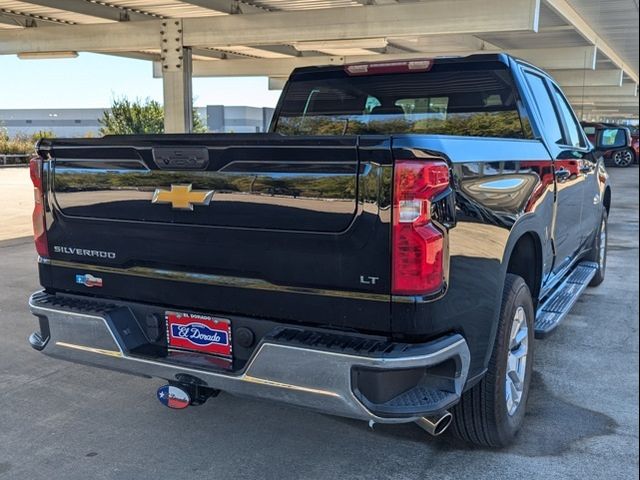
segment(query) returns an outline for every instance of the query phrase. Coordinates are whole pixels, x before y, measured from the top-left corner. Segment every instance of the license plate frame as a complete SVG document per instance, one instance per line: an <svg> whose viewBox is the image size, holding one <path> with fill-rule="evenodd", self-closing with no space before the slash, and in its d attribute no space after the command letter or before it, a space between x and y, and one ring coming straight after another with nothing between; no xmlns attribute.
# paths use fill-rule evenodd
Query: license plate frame
<svg viewBox="0 0 640 480"><path fill-rule="evenodd" d="M167 333L167 345L169 349L173 349L219 356L232 359L231 320L210 315L172 311L165 311L165 318Z"/></svg>

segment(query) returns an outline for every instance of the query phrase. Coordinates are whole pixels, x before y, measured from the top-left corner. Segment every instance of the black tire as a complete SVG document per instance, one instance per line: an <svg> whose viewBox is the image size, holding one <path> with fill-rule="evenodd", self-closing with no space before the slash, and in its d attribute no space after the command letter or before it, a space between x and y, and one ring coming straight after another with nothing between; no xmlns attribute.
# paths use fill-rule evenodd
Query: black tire
<svg viewBox="0 0 640 480"><path fill-rule="evenodd" d="M602 216L602 221L594 239L588 259L598 264L598 269L595 275L589 284L589 286L594 287L598 286L605 280L608 248L608 216L606 210L604 210ZM604 240L604 246L603 255L601 258L601 247ZM604 230L604 236L602 235Z"/></svg>
<svg viewBox="0 0 640 480"><path fill-rule="evenodd" d="M636 163L635 155L635 151L632 149L624 149L613 153L612 158L613 162L616 167L627 168Z"/></svg>
<svg viewBox="0 0 640 480"><path fill-rule="evenodd" d="M453 417L452 432L460 439L473 444L486 447L503 447L510 444L523 424L531 380L533 363L534 315L533 303L529 289L523 279L519 276L508 274L505 285L496 340L486 375L478 384L463 394L461 401L452 409ZM521 400L515 411L509 414L506 397L506 385L507 361L510 351L509 345L513 320L519 307L523 308L526 316L528 351L523 384Z"/></svg>

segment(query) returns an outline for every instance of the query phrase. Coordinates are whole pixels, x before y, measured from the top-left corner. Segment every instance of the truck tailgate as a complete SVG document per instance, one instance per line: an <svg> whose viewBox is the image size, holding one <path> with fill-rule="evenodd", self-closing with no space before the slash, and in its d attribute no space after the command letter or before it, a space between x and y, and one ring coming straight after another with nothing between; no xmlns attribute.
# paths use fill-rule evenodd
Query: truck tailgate
<svg viewBox="0 0 640 480"><path fill-rule="evenodd" d="M48 193L47 233L51 258L41 266L43 285L50 288L165 304L193 309L279 319L297 322L384 331L389 329L389 236L388 207L391 173L389 140L352 137L293 138L276 135L239 135L217 135L114 137L92 140L59 140L41 144L41 155L50 159L46 166ZM101 288L76 282L76 276L88 274L101 279Z"/></svg>

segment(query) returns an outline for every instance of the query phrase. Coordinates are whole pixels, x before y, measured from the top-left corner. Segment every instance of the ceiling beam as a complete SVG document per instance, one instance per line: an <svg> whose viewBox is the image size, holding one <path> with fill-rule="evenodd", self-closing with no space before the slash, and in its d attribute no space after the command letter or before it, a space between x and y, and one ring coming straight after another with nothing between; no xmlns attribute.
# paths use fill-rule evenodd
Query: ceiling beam
<svg viewBox="0 0 640 480"><path fill-rule="evenodd" d="M607 106L611 106L615 107L619 106L638 107L638 101L637 97L629 96L631 97L567 97L570 102L574 105L584 105Z"/></svg>
<svg viewBox="0 0 640 480"><path fill-rule="evenodd" d="M506 49L509 54L522 59L544 69L563 70L583 69L594 70L596 66L597 52L597 48L593 46L587 46L583 47L564 47L533 49Z"/></svg>
<svg viewBox="0 0 640 480"><path fill-rule="evenodd" d="M589 70L580 69L576 70L551 70L547 72L563 87L580 87L584 85L589 86L621 86L623 81L624 72L620 69L596 70Z"/></svg>
<svg viewBox="0 0 640 480"><path fill-rule="evenodd" d="M584 110L585 113L592 112L597 112L598 115L605 116L615 116L617 113L618 118L631 120L632 119L637 119L640 112L637 107L633 108L625 107L624 106L620 107L609 106L595 107L585 106ZM616 110L617 112L615 112L612 110Z"/></svg>
<svg viewBox="0 0 640 480"><path fill-rule="evenodd" d="M500 0L488 0L480 3L475 0L433 0L427 3L420 3L264 13L248 15L232 15L183 19L183 45L194 47L219 47L242 44L247 46L289 44L299 41L347 40L356 38L397 37L408 36L510 31L511 32L536 31L538 26L539 0L511 0L506 4ZM26 29L0 33L0 54L14 54L19 52L88 51L136 51L157 48L160 44L161 20L88 25L73 25L52 29Z"/></svg>
<svg viewBox="0 0 640 480"><path fill-rule="evenodd" d="M355 0L359 3L363 5L380 5L397 4L399 0Z"/></svg>
<svg viewBox="0 0 640 480"><path fill-rule="evenodd" d="M285 55L291 57L303 56L304 53L297 50L294 46L288 45L261 45L252 47L258 50L262 50L266 52L273 53L277 53L281 55Z"/></svg>
<svg viewBox="0 0 640 480"><path fill-rule="evenodd" d="M586 98L583 100L578 98L568 99L574 105L594 105L598 107L633 107L638 108L638 101L634 98L628 98L622 97L618 100L611 98L602 99L600 98Z"/></svg>
<svg viewBox="0 0 640 480"><path fill-rule="evenodd" d="M94 53L118 57L133 59L137 60L154 61L161 61L161 55L150 52L119 52L115 53L95 52L91 52Z"/></svg>
<svg viewBox="0 0 640 480"><path fill-rule="evenodd" d="M612 107L588 107L590 108L584 107L584 115L598 115L607 116L610 114L618 114L620 117L637 116L640 111L636 108L622 107L618 108Z"/></svg>
<svg viewBox="0 0 640 480"><path fill-rule="evenodd" d="M638 92L637 84L624 84L619 87L595 87L591 86L585 87L563 87L564 94L571 97L618 97L622 96L627 97L636 97Z"/></svg>
<svg viewBox="0 0 640 480"><path fill-rule="evenodd" d="M397 61L424 58L428 58L425 54L415 53L403 53L399 54L387 54L355 56L314 56L271 59L254 59L228 60L221 62L193 62L193 77L255 76L288 77L293 69L300 67L320 65L340 65L363 62ZM571 53L583 53L583 47L572 47L572 49L550 49L543 51L539 49L527 50L515 50L507 52L533 63L543 68L557 67L560 62L572 66L567 58L582 58ZM474 53L490 53L486 51L480 52L467 51L463 52L447 52L448 55L468 55ZM156 76L160 73L156 67L154 71Z"/></svg>
<svg viewBox="0 0 640 480"><path fill-rule="evenodd" d="M575 28L585 39L595 46L617 66L623 70L636 83L640 82L638 72L634 70L632 66L626 63L622 57L601 37L596 32L580 15L569 3L567 0L544 0L546 5L548 6L560 17Z"/></svg>
<svg viewBox="0 0 640 480"><path fill-rule="evenodd" d="M242 14L265 13L268 9L261 8L243 1L225 0L181 0L184 2L195 6L229 14Z"/></svg>
<svg viewBox="0 0 640 480"><path fill-rule="evenodd" d="M192 48L192 57L205 57L215 59L220 59L224 60L237 58L238 59L247 59L247 55L243 55L232 52L213 49L203 48Z"/></svg>
<svg viewBox="0 0 640 480"><path fill-rule="evenodd" d="M10 21L17 22L24 27L35 27L42 24L49 25L58 25L56 26L64 25L68 26L73 24L73 22L47 16L23 12L2 8L0 8L0 16L1 16Z"/></svg>
<svg viewBox="0 0 640 480"><path fill-rule="evenodd" d="M288 53L282 53L277 49L271 50L266 48L250 47L239 45L235 46L210 48L193 48L193 51L214 51L220 54L219 58L224 59L232 59L236 58L241 59L255 59L278 58L287 58L293 56L295 56Z"/></svg>
<svg viewBox="0 0 640 480"><path fill-rule="evenodd" d="M71 25L54 28L32 28L0 32L0 54L14 54L22 52L92 51L99 52L122 52L158 49L161 43L160 35L162 20L149 20L138 22L120 22L105 24L81 25Z"/></svg>
<svg viewBox="0 0 640 480"><path fill-rule="evenodd" d="M22 17L12 16L14 15L8 15L0 12L0 24L18 28L26 26L26 19Z"/></svg>
<svg viewBox="0 0 640 480"><path fill-rule="evenodd" d="M400 48L404 48L410 51L433 52L470 50L474 51L478 50L499 50L499 47L476 36L475 35L443 35L427 37L422 36L405 38L397 38L391 37L387 39L388 43Z"/></svg>
<svg viewBox="0 0 640 480"><path fill-rule="evenodd" d="M636 119L637 121L639 110L612 109L596 109L592 110L586 109L585 110L582 116L583 119L593 119L599 121L614 119L627 120Z"/></svg>
<svg viewBox="0 0 640 480"><path fill-rule="evenodd" d="M585 111L594 110L605 110L603 109L612 110L616 109L620 111L637 112L639 111L638 105L630 106L621 105L619 106L601 106L589 105L585 105L584 108Z"/></svg>
<svg viewBox="0 0 640 480"><path fill-rule="evenodd" d="M22 0L27 3L40 6L62 10L113 21L140 20L148 20L155 17L132 11L123 7L118 7L105 4L91 2L83 0Z"/></svg>
<svg viewBox="0 0 640 480"><path fill-rule="evenodd" d="M388 41L384 38L371 38L367 39L363 39L341 40L337 41L333 40L328 40L312 42L295 42L293 45L295 49L302 52L307 51L337 50L340 49L382 49L387 47Z"/></svg>
<svg viewBox="0 0 640 480"><path fill-rule="evenodd" d="M432 0L425 3L417 3L295 11L273 12L266 14L184 19L184 43L193 46L213 46L234 45L287 44L297 41L343 40L395 36L428 35L509 31L513 32L536 31L538 26L539 0L511 0L506 3L500 0L489 0L481 2L474 0Z"/></svg>

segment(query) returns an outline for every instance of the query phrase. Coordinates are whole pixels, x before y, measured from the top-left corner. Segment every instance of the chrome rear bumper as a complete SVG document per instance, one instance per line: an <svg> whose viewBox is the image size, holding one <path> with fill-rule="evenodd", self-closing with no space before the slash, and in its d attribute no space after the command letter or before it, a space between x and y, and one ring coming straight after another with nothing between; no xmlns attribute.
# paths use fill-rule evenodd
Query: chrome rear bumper
<svg viewBox="0 0 640 480"><path fill-rule="evenodd" d="M401 423L414 421L429 412L425 411L413 416L378 415L372 412L353 389L353 368L392 370L434 366L453 360L456 366L446 400L448 405L438 405L438 413L459 399L465 384L469 367L470 356L466 341L459 335L451 335L425 345L421 355L393 356L363 356L271 342L263 340L242 372L230 373L201 368L192 368L169 362L162 358L146 358L128 352L124 336L128 333L118 329L106 314L95 311L85 311L41 303L38 296L47 295L39 292L30 297L30 311L41 319L41 332L33 335L30 341L33 347L52 357L138 375L176 381L183 377L195 378L205 386L235 394L279 401L331 414L383 423Z"/></svg>

